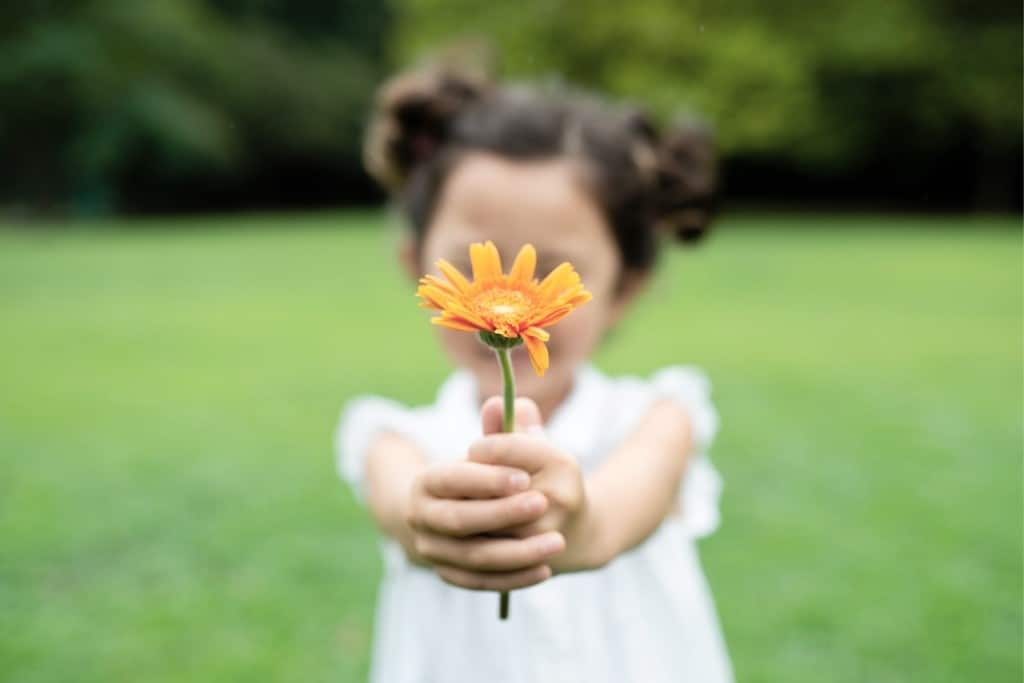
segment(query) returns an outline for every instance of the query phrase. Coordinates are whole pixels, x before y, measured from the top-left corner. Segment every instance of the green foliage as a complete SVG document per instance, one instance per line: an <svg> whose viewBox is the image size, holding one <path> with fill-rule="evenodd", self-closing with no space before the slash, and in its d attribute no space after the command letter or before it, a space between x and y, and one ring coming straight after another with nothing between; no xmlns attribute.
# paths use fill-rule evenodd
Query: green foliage
<svg viewBox="0 0 1024 683"><path fill-rule="evenodd" d="M474 36L492 40L509 74L525 77L552 71L570 81L647 103L664 116L693 111L714 121L726 151L733 155L769 156L832 168L863 161L887 147L936 145L936 139L966 131L999 148L1019 149L1021 137L1021 12L1020 3L986 3L985 10L958 0L879 0L794 3L745 0L724 3L641 0L624 5L593 0L554 3L543 0L479 4L467 0L401 0L394 50L400 62L409 60L451 40Z"/></svg>
<svg viewBox="0 0 1024 683"><path fill-rule="evenodd" d="M57 4L35 13L23 8L0 38L0 97L5 103L0 119L0 147L6 151L0 182L6 194L44 204L74 202L80 210L129 207L133 204L188 206L188 197L160 201L145 194L189 182L195 187L238 184L296 159L312 159L322 166L358 167L359 144L367 102L382 73L382 37L388 21L387 6L372 1L345 3L313 2L285 5L248 0L158 0L143 2L93 1Z"/></svg>
<svg viewBox="0 0 1024 683"><path fill-rule="evenodd" d="M16 681L364 681L380 562L372 524L335 475L330 440L341 403L359 392L378 393L412 403L428 401L449 369L393 256L392 237L375 214L286 218L126 221L49 226L55 230L0 231L0 576L0 679ZM709 371L722 424L712 455L724 476L723 527L700 547L740 681L767 682L956 681L1017 682L1022 676L1021 233L1016 219L815 218L733 217L699 250L673 252L641 302L603 348L597 363L611 372L645 374L665 364L696 363Z"/></svg>
<svg viewBox="0 0 1024 683"><path fill-rule="evenodd" d="M377 198L360 164L361 137L372 91L395 67L468 35L490 39L511 76L557 76L599 91L647 103L662 117L694 113L713 122L726 153L730 195L807 199L819 196L818 182L841 188L870 188L874 197L900 197L934 209L931 197L956 197L948 207L1018 208L1021 191L1021 3L950 0L824 0L812 3L742 0L724 3L651 0L615 4L593 0L476 3L468 0L304 0L290 3L267 0L43 0L8 3L0 30L0 145L6 162L0 170L0 205L96 214L117 211L188 210L245 206L328 204Z"/></svg>

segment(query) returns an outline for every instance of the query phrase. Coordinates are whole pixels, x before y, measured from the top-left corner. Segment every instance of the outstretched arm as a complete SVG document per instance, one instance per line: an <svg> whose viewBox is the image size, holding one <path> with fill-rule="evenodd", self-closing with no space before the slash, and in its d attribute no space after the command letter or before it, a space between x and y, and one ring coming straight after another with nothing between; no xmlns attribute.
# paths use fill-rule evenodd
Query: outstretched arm
<svg viewBox="0 0 1024 683"><path fill-rule="evenodd" d="M677 494L692 446L690 422L685 409L673 402L666 400L655 404L642 419L631 435L586 481L586 493L589 504L590 537L594 546L592 561L599 567L645 540L678 505Z"/></svg>
<svg viewBox="0 0 1024 683"><path fill-rule="evenodd" d="M413 533L406 521L409 495L414 481L427 466L424 456L414 444L397 434L382 432L373 442L367 455L366 469L367 500L371 514L380 530L400 543L412 561L422 564L422 559L415 554Z"/></svg>

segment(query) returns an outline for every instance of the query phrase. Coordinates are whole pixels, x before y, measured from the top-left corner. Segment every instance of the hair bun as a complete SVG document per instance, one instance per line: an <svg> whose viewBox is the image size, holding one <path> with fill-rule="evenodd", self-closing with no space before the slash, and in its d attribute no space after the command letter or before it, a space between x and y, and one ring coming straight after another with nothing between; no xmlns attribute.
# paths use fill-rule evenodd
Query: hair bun
<svg viewBox="0 0 1024 683"><path fill-rule="evenodd" d="M378 91L364 150L364 159L367 170L381 185L393 191L400 188L414 168L433 156L447 139L452 122L467 106L481 99L490 88L489 82L481 75L458 71L450 67L435 67L400 75L385 83Z"/></svg>
<svg viewBox="0 0 1024 683"><path fill-rule="evenodd" d="M716 208L717 174L717 151L712 132L705 126L694 123L687 123L669 128L661 135L656 154L656 197L654 202L655 222L658 229L670 232L680 241L692 243L701 239L708 230Z"/></svg>

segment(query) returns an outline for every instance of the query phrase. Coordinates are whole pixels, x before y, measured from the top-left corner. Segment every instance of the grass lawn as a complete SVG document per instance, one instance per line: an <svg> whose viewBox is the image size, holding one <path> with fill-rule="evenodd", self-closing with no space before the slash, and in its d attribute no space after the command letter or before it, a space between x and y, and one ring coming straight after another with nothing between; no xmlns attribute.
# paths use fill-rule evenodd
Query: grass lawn
<svg viewBox="0 0 1024 683"><path fill-rule="evenodd" d="M427 401L448 369L391 255L394 236L378 213L95 223L63 229L0 230L0 679L7 681L364 680L380 561L369 519L334 474L331 433L343 401L359 392L383 393L410 402ZM681 361L707 368L724 425L712 455L726 479L723 527L700 546L740 681L1020 681L1022 676L1022 328L1021 235L1019 219L824 217L729 217L704 248L673 252L642 304L602 350L597 363L608 371L640 373Z"/></svg>

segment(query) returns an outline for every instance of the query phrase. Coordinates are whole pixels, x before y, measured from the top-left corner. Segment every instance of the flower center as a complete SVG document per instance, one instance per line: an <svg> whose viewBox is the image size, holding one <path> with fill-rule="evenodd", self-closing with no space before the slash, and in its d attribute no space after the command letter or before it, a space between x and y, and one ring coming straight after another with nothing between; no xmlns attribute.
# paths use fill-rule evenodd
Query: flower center
<svg viewBox="0 0 1024 683"><path fill-rule="evenodd" d="M525 293L515 290L494 288L480 292L474 299L475 306L480 313L498 322L512 323L519 321L532 306L532 301Z"/></svg>

